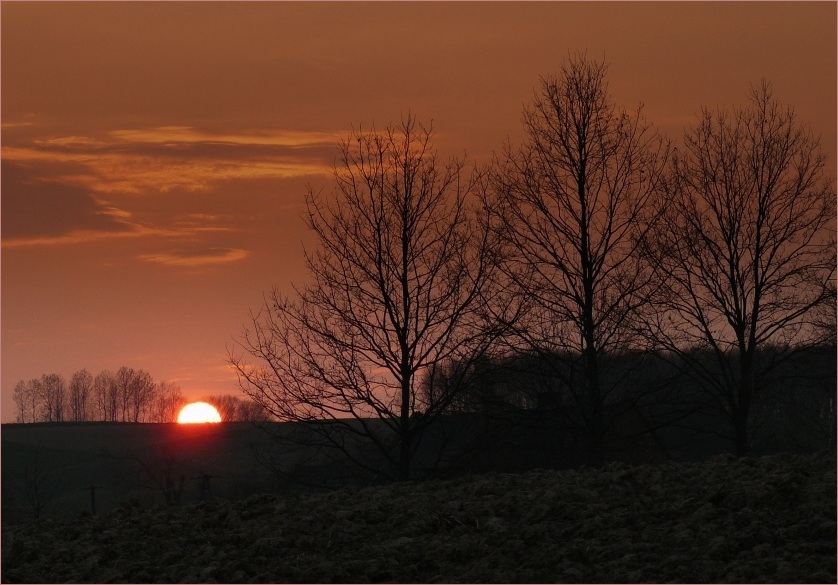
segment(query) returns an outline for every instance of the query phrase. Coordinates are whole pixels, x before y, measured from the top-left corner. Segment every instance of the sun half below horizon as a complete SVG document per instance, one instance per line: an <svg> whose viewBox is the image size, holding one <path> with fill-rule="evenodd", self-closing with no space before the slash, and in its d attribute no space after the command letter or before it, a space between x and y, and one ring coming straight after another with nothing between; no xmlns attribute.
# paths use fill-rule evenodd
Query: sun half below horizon
<svg viewBox="0 0 838 585"><path fill-rule="evenodd" d="M192 402L183 407L178 415L177 422L181 424L210 423L221 423L222 419L217 409L211 405L205 402Z"/></svg>

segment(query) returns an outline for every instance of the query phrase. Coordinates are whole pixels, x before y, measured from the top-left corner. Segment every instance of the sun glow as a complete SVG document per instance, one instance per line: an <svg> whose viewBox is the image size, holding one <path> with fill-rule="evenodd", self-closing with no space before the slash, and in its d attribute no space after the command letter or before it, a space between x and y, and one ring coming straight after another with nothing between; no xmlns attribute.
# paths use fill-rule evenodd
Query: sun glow
<svg viewBox="0 0 838 585"><path fill-rule="evenodd" d="M204 402L193 402L183 407L178 416L177 422L181 424L202 423L218 423L222 421L220 414L213 406Z"/></svg>

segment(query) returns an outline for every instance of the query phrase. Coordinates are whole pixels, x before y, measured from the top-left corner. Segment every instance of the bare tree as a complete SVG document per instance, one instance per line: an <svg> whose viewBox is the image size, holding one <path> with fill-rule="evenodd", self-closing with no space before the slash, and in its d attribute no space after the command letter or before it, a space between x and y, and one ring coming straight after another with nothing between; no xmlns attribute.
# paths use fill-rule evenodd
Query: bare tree
<svg viewBox="0 0 838 585"><path fill-rule="evenodd" d="M41 419L46 422L62 422L65 416L67 399L67 386L64 377L58 374L44 374L41 378L40 383L38 387L41 399L42 413Z"/></svg>
<svg viewBox="0 0 838 585"><path fill-rule="evenodd" d="M817 309L825 303L834 303L835 247L835 193L833 181L824 175L825 158L820 149L819 140L797 122L793 109L777 102L767 81L751 89L749 105L733 109L703 110L695 126L686 131L684 150L674 159L671 184L660 204L665 219L657 232L656 249L662 292L650 331L661 347L676 352L710 391L714 402L729 421L737 453L746 454L750 446L749 421L753 400L763 389L770 373L789 353L822 337L816 323ZM771 344L771 361L761 364L759 349Z"/></svg>
<svg viewBox="0 0 838 585"><path fill-rule="evenodd" d="M16 422L20 423L33 423L39 420L41 405L40 381L36 379L26 381L20 380L16 385L13 392L13 397L17 410Z"/></svg>
<svg viewBox="0 0 838 585"><path fill-rule="evenodd" d="M465 363L484 352L488 341L481 314L481 293L492 265L487 243L487 231L468 201L482 186L480 173L467 174L464 159L441 160L432 147L432 131L409 116L398 125L381 132L356 130L340 146L340 157L333 170L335 197L324 197L310 189L307 195L307 223L320 242L318 249L305 253L312 283L297 289L293 300L274 289L239 341L239 347L259 361L255 366L231 352L230 358L244 392L281 421L306 421L333 445L345 448L344 437L353 436L374 447L390 466L383 472L404 480L410 476L412 456L422 433L457 392L455 388L426 405L420 417L416 391L421 371L450 358ZM344 453L360 465L377 472L380 466L346 448Z"/></svg>
<svg viewBox="0 0 838 585"><path fill-rule="evenodd" d="M130 416L130 408L132 396L132 385L135 374L133 369L126 366L122 366L117 371L114 376L117 394L118 406L118 419L124 422L128 421Z"/></svg>
<svg viewBox="0 0 838 585"><path fill-rule="evenodd" d="M811 321L819 344L836 346L836 335L838 328L838 315L836 311L838 308L838 293L835 279L831 279L827 284L827 288L824 301L821 305L814 313Z"/></svg>
<svg viewBox="0 0 838 585"><path fill-rule="evenodd" d="M104 370L95 376L93 390L99 419L105 421L116 421L119 410L118 390L114 376L109 370Z"/></svg>
<svg viewBox="0 0 838 585"><path fill-rule="evenodd" d="M264 407L258 403L250 399L246 400L239 399L237 411L237 420L243 422L264 422L270 420L270 413L266 411Z"/></svg>
<svg viewBox="0 0 838 585"><path fill-rule="evenodd" d="M180 409L185 405L186 401L182 395L180 386L174 383L166 381L161 381L157 386L157 390L153 399L153 406L151 416L151 421L164 423L175 422Z"/></svg>
<svg viewBox="0 0 838 585"><path fill-rule="evenodd" d="M129 384L129 419L133 422L145 422L150 413L155 393L156 387L151 376L147 371L141 369L132 371Z"/></svg>
<svg viewBox="0 0 838 585"><path fill-rule="evenodd" d="M238 420L238 416L239 398L231 395L213 395L202 397L200 400L213 406L217 410L223 421L229 422Z"/></svg>
<svg viewBox="0 0 838 585"><path fill-rule="evenodd" d="M17 411L16 422L22 423L33 422L29 415L28 402L27 384L24 380L20 380L15 386L13 393L13 398Z"/></svg>
<svg viewBox="0 0 838 585"><path fill-rule="evenodd" d="M66 420L80 421L95 420L144 422L153 418L152 411L156 408L155 399L156 385L147 371L121 367L116 376L106 369L95 376L85 369L75 372L68 385L63 376L56 374L42 375L40 379L19 382L14 389L13 397L18 411L17 422L60 422Z"/></svg>
<svg viewBox="0 0 838 585"><path fill-rule="evenodd" d="M635 334L638 315L648 305L651 288L651 271L639 249L656 219L650 206L661 186L669 144L650 128L640 106L632 112L619 110L611 101L606 80L607 66L580 54L570 57L556 77L542 79L532 104L523 111L526 140L521 148L506 147L496 167L494 183L497 199L491 202L500 212L498 233L505 245L503 270L520 295L529 300L526 315L515 329L524 349L551 358L565 356L555 374L563 381L566 391L562 412L575 414L566 420L584 436L588 462L596 465L604 459L603 444L606 423L602 412L617 384L606 379L600 363L604 354L633 347L638 341Z"/></svg>
<svg viewBox="0 0 838 585"><path fill-rule="evenodd" d="M249 398L245 399L238 396L230 395L214 395L202 397L201 401L205 402L216 408L220 415L222 420L226 422L254 422L267 420L269 418L268 414L263 407Z"/></svg>
<svg viewBox="0 0 838 585"><path fill-rule="evenodd" d="M137 370L123 365L116 373L114 377L117 391L120 420L124 422L141 422L152 402L155 386L149 373L141 369Z"/></svg>
<svg viewBox="0 0 838 585"><path fill-rule="evenodd" d="M70 416L71 420L76 421L84 421L89 420L89 409L93 386L93 375L85 368L74 373L71 379L69 396Z"/></svg>

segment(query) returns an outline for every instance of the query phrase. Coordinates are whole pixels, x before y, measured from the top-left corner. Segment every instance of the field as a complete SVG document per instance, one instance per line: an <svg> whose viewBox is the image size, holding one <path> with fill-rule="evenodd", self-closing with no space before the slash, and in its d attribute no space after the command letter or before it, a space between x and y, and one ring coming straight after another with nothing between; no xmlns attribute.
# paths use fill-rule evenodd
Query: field
<svg viewBox="0 0 838 585"><path fill-rule="evenodd" d="M37 491L40 517L75 517L91 510L89 486L96 486L96 508L101 513L135 500L145 505L165 503L166 491L179 491L183 503L196 499L201 475L213 475L211 487L217 495L233 499L274 488L269 471L257 459L270 443L265 433L246 424L200 425L101 423L2 425L2 465L3 523L25 521L35 518L33 492Z"/></svg>
<svg viewBox="0 0 838 585"><path fill-rule="evenodd" d="M2 582L260 582L776 582L781 583L836 582L836 466L834 453L808 455L783 454L758 458L715 457L706 462L645 465L608 464L605 468L465 476L452 480L253 496L234 501L219 498L176 506L146 506L135 502L101 514L2 525Z"/></svg>

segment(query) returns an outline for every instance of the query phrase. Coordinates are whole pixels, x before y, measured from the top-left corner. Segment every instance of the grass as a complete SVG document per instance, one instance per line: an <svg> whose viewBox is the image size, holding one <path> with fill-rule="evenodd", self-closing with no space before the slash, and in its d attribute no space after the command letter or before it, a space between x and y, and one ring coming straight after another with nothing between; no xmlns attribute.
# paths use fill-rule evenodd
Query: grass
<svg viewBox="0 0 838 585"><path fill-rule="evenodd" d="M808 455L783 454L759 458L717 457L705 462L632 466L614 462L604 468L463 476L457 480L342 488L328 492L254 496L235 501L219 499L176 507L125 506L107 514L2 526L2 569L4 582L509 582L819 582L836 582L836 473L834 453Z"/></svg>

